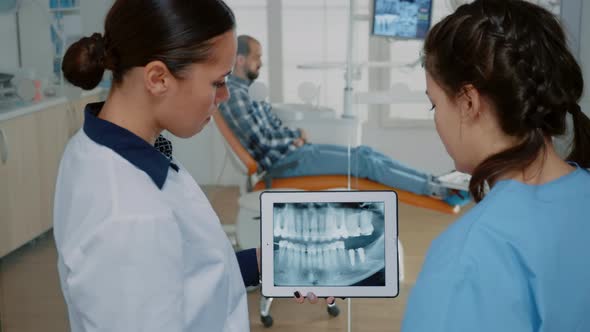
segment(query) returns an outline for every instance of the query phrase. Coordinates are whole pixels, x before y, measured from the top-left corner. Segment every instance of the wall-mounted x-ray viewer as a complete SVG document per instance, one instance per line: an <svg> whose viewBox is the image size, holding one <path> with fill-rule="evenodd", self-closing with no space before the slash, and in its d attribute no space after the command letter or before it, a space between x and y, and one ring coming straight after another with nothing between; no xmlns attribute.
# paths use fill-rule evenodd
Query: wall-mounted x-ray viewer
<svg viewBox="0 0 590 332"><path fill-rule="evenodd" d="M364 191L280 192L273 191L261 193L262 294L267 297L292 297L296 290L302 293L313 292L318 296L357 297L394 297L398 295L399 286L398 257L397 197L394 191Z"/></svg>
<svg viewBox="0 0 590 332"><path fill-rule="evenodd" d="M432 9L432 0L374 0L373 23L373 27L372 31L374 35L379 36L404 39L424 39L431 25Z"/></svg>

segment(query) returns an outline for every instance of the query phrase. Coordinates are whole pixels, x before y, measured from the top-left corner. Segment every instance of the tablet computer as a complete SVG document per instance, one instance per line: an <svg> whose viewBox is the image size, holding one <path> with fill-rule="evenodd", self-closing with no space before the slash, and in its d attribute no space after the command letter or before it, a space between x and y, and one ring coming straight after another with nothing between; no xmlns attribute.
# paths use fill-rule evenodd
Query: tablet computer
<svg viewBox="0 0 590 332"><path fill-rule="evenodd" d="M338 297L396 297L399 292L398 261L398 223L397 194L392 191L331 191L311 192L307 191L289 192L270 191L261 193L261 260L262 294L267 297L293 297L295 291L305 294L312 292L321 297L333 296Z"/></svg>

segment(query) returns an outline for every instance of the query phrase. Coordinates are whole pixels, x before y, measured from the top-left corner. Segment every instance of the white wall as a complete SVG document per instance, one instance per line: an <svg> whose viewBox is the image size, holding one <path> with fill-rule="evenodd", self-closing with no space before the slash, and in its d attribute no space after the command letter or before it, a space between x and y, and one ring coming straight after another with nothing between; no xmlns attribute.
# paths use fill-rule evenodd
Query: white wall
<svg viewBox="0 0 590 332"><path fill-rule="evenodd" d="M31 68L35 70L36 77L42 79L49 78L53 70L53 51L50 32L51 16L49 12L49 1L37 0L23 0L19 12L21 43L22 66L27 69Z"/></svg>
<svg viewBox="0 0 590 332"><path fill-rule="evenodd" d="M0 48L0 71L6 71L13 72L18 66L18 56L16 34L16 22L14 14L5 14L0 16L0 43L3 45Z"/></svg>
<svg viewBox="0 0 590 332"><path fill-rule="evenodd" d="M80 14L82 17L82 36L89 36L96 32L103 33L104 31L104 20L108 11L113 4L114 0L80 0Z"/></svg>
<svg viewBox="0 0 590 332"><path fill-rule="evenodd" d="M246 183L247 177L238 170L232 163L231 157L225 147L223 138L215 126L214 122L210 122L199 134L187 139L182 139L174 136L169 133L164 134L167 138L171 140L173 145L173 154L200 185L241 185Z"/></svg>
<svg viewBox="0 0 590 332"><path fill-rule="evenodd" d="M367 123L363 128L362 143L371 147L400 162L419 170L435 175L439 175L454 169L454 164L452 160L448 155L438 136L433 126L409 127L391 127L385 128Z"/></svg>

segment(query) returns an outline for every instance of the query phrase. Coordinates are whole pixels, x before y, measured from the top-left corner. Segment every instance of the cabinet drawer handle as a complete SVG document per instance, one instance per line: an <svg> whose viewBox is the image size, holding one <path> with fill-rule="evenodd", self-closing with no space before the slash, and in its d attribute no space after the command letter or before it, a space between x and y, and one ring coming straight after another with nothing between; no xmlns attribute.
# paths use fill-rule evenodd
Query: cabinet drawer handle
<svg viewBox="0 0 590 332"><path fill-rule="evenodd" d="M2 164L6 164L8 160L9 154L7 139L5 134L3 130L1 128L0 131L0 159L2 162Z"/></svg>

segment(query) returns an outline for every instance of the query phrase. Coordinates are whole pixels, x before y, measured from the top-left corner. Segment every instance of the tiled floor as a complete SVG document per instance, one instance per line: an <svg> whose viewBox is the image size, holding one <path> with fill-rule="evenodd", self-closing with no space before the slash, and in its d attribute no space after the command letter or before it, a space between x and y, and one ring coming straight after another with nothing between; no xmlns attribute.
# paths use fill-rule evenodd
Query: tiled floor
<svg viewBox="0 0 590 332"><path fill-rule="evenodd" d="M27 332L68 331L66 308L61 293L56 265L57 257L52 235L49 233L0 260L0 332ZM399 331L401 321L408 293L415 280L430 242L435 237L453 221L456 217L407 206L401 204L399 214L400 221L399 230L405 251L406 280L401 286L400 296L394 299L353 299L352 304L352 331ZM259 318L259 294L255 291L249 294L249 302L252 331L268 331L273 330L285 332L298 331L346 331L347 323L347 301L337 300L341 310L341 316L334 318L329 317L324 305L299 305L290 299L278 299L274 301L271 311L275 324L270 330L263 327ZM238 208L237 199L239 195L237 187L206 187L205 190L222 223L229 224L233 223L237 215Z"/></svg>

